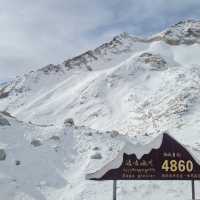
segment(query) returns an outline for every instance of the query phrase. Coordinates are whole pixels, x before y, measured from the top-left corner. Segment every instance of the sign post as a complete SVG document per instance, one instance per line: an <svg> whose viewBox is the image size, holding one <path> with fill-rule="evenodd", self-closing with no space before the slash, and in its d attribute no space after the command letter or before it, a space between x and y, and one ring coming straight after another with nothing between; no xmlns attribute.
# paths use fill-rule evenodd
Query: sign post
<svg viewBox="0 0 200 200"><path fill-rule="evenodd" d="M192 182L192 200L195 200L195 184L193 179Z"/></svg>
<svg viewBox="0 0 200 200"><path fill-rule="evenodd" d="M113 200L117 200L117 180L113 180Z"/></svg>
<svg viewBox="0 0 200 200"><path fill-rule="evenodd" d="M200 162L194 156L194 154L191 154L191 149L187 149L184 145L181 144L168 134L165 133L155 138L155 140L145 146L135 146L132 144L127 144L118 155L115 159L96 172L86 175L86 179L99 181L106 180L113 180L113 200L117 200L117 180L181 180L186 180L191 181L192 187L192 200L195 200L195 187L194 180L200 180Z"/></svg>

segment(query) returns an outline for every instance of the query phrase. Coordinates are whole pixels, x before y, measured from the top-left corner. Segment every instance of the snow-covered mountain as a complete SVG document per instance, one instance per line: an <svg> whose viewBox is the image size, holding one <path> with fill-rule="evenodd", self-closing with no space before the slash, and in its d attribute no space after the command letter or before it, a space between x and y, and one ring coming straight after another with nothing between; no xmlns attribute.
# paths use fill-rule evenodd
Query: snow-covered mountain
<svg viewBox="0 0 200 200"><path fill-rule="evenodd" d="M21 120L44 123L62 124L65 118L74 118L79 125L86 125L98 129L115 129L125 132L144 132L148 128L159 130L161 127L165 129L177 122L184 119L188 116L192 109L197 113L198 103L199 83L200 44L199 46L200 34L200 21L190 21L181 22L171 27L165 31L148 39L144 39L133 37L125 33L114 38L111 42L104 44L93 51L89 51L77 57L66 61L59 65L50 65L38 70L17 78L16 80L1 87L0 92L0 109L8 111Z"/></svg>
<svg viewBox="0 0 200 200"><path fill-rule="evenodd" d="M0 183L4 186L0 190L6 199L29 199L49 200L60 199L73 200L110 199L109 195L111 186L109 182L96 185L83 179L86 170L98 167L113 157L122 146L125 140L131 139L135 142L146 142L158 134L166 130L187 145L200 149L199 129L200 117L200 21L189 20L180 22L162 32L147 38L134 37L126 33L117 36L111 41L93 50L68 60L58 65L51 64L38 70L24 75L9 83L0 85L0 140L0 157L6 156L5 160L0 162ZM175 190L171 190L168 184L138 182L133 185L127 182L119 185L119 195L123 194L125 199L131 199L130 194L142 187L141 193L136 194L135 198L140 200L148 194L149 199L160 199L160 195L164 192L169 193L170 197L183 200L189 197L188 191L189 183L184 183L185 187L179 187L176 182L172 182ZM62 125L68 118L73 118L77 126ZM100 187L105 195L97 195ZM117 131L128 136L119 136Z"/></svg>

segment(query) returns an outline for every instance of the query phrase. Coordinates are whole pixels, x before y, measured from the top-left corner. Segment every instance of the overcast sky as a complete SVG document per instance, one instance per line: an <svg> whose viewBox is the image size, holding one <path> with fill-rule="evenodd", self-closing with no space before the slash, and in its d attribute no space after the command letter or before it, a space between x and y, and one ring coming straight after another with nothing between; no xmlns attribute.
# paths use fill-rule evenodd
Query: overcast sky
<svg viewBox="0 0 200 200"><path fill-rule="evenodd" d="M122 32L128 32L134 35L141 35L146 36L160 31L168 26L185 19L200 19L200 0L0 0L0 39L0 81L8 80L18 75L38 68L50 63L58 64L69 58L89 49L96 47L100 44L109 40L114 36Z"/></svg>

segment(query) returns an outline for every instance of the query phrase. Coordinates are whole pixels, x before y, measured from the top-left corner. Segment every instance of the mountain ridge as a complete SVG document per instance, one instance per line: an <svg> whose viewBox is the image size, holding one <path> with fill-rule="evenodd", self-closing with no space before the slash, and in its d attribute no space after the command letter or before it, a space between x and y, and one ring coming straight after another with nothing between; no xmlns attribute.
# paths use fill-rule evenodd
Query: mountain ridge
<svg viewBox="0 0 200 200"><path fill-rule="evenodd" d="M68 70L76 68L77 66L81 67L82 64L86 70L90 71L94 70L90 67L92 66L87 65L88 62L97 60L99 55L106 54L109 49L113 49L113 53L122 53L120 52L114 51L118 46L122 45L124 41L128 40L130 43L135 42L149 43L152 42L162 40L171 45L187 44L190 45L195 43L196 42L200 42L199 40L196 40L192 37L186 40L181 41L182 37L183 36L179 36L182 35L186 37L192 36L196 37L200 37L200 20L184 20L186 21L181 21L173 25L169 28L166 29L160 33L154 35L146 38L139 37L137 36L133 36L126 32L122 33L121 34L114 37L113 38L110 42L107 42L92 50L89 50L81 54L67 60L66 60L61 64L50 64L35 71L30 71L29 73L40 71L42 71L47 74L52 71L53 72L57 72L62 71L63 73ZM174 35L178 37L174 38L170 38L169 36L175 32L176 32L177 27L181 33L180 35ZM125 48L121 51L130 51L130 45L123 47ZM64 71L63 64L65 68L65 70ZM25 77L28 74L24 74Z"/></svg>
<svg viewBox="0 0 200 200"><path fill-rule="evenodd" d="M117 129L121 132L131 132L135 128L140 132L147 126L152 127L153 132L158 128L158 132L162 127L169 128L161 122L151 118L146 112L154 113L154 118L158 118L158 116L165 116L169 124L173 122L172 115L179 121L178 116L188 112L188 108L193 107L191 101L198 102L199 80L199 73L198 66L200 62L198 57L199 45L198 40L200 37L196 35L196 41L193 34L200 31L200 21L190 21L180 22L151 38L144 41L124 33L116 37L109 43L104 44L93 51L87 52L58 66L50 65L46 67L19 78L11 83L0 88L0 109L11 113L22 120L29 121L37 123L41 121L48 124L57 123L62 124L65 118L74 118L79 125L86 125L96 129ZM164 110L156 114L156 104L153 102L160 102L157 96L160 96ZM164 100L165 92L167 92L167 101ZM151 106L143 106L149 102ZM147 120L146 125L143 124L143 120ZM172 44L167 41L177 41ZM164 39L157 40L158 36ZM116 101L111 101L114 96ZM109 119L113 122L109 125ZM183 85L184 80L187 84ZM193 88L188 91L187 88ZM189 39L192 43L188 43ZM176 100L174 103L172 99ZM141 125L137 124L139 121Z"/></svg>

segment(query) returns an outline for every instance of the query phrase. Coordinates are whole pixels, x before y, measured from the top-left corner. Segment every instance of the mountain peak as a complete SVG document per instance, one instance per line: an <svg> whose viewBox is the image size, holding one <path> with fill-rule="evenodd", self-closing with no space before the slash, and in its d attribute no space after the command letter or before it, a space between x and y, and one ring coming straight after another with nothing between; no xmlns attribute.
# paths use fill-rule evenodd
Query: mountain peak
<svg viewBox="0 0 200 200"><path fill-rule="evenodd" d="M177 23L173 25L172 26L172 27L175 26L183 25L194 24L200 23L200 20L192 19L186 19L188 20L184 20L180 21Z"/></svg>
<svg viewBox="0 0 200 200"><path fill-rule="evenodd" d="M115 40L116 39L121 40L122 39L126 39L132 37L128 32L124 32L120 33L120 34L115 36L113 39Z"/></svg>
<svg viewBox="0 0 200 200"><path fill-rule="evenodd" d="M172 45L178 45L182 44L191 45L195 43L199 43L200 41L200 20L191 20L191 19L189 20L181 21L172 26L164 31L160 34L164 41L169 44Z"/></svg>

